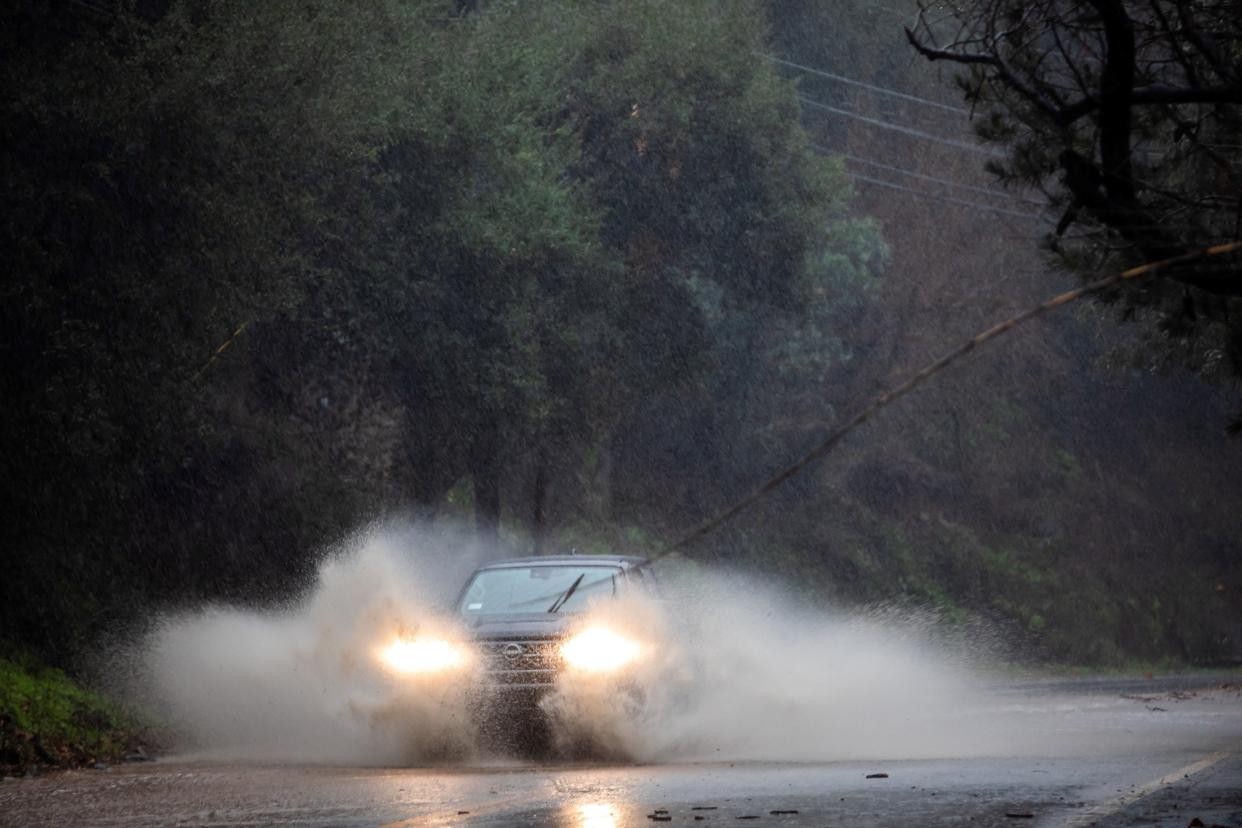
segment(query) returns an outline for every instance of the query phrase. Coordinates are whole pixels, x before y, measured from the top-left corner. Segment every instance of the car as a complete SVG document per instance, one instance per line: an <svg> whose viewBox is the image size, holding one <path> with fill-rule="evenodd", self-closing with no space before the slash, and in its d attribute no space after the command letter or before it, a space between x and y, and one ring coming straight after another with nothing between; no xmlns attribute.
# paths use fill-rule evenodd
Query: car
<svg viewBox="0 0 1242 828"><path fill-rule="evenodd" d="M632 592L655 594L655 577L647 559L635 556L571 554L510 559L478 568L467 580L454 607L479 648L486 686L497 691L535 691L551 689L560 671L567 666L605 672L611 664L622 667L627 649L620 637L595 630L582 631L576 639L567 637L580 613L594 600L619 597Z"/></svg>
<svg viewBox="0 0 1242 828"><path fill-rule="evenodd" d="M546 726L538 702L554 688L563 672L570 670L609 675L619 674L637 656L639 644L604 626L581 628L581 613L596 602L633 595L656 597L658 590L650 561L640 556L595 554L570 554L515 558L481 566L467 580L454 607L478 651L480 668L473 701L485 730L514 737L501 740L529 746L546 742Z"/></svg>

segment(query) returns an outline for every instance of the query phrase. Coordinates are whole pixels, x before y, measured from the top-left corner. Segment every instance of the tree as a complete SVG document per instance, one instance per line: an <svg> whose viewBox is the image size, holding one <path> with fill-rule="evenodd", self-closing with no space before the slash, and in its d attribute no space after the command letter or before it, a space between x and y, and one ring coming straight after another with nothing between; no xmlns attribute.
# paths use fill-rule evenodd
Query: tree
<svg viewBox="0 0 1242 828"><path fill-rule="evenodd" d="M296 484L270 456L291 443L291 429L258 429L237 384L233 361L262 323L299 304L334 215L328 205L381 139L389 87L369 74L388 42L357 50L357 34L383 30L395 15L380 2L358 10L334 31L315 33L315 15L279 17L249 4L179 4L148 17L123 4L21 3L3 13L4 64L3 137L3 268L10 276L0 287L0 479L6 518L0 536L5 556L2 625L9 635L64 653L138 595L215 594L240 583L251 589L305 573L306 546L355 516L330 475L318 476L321 508L303 510L280 496ZM230 359L211 358L222 342L231 345Z"/></svg>
<svg viewBox="0 0 1242 828"><path fill-rule="evenodd" d="M0 495L5 507L0 628L60 659L141 600L255 599L288 593L309 572L323 546L370 518L415 506L434 507L469 482L480 529L494 534L514 476L527 474L516 501L539 522L548 489L570 489L588 455L605 456L620 429L640 440L665 426L642 417L653 399L692 404L699 416L725 422L728 396L763 378L772 344L790 330L814 330L803 351L824 356L837 273L862 269L875 234L852 223L846 190L832 165L812 155L800 130L792 91L757 54L765 36L758 4L554 3L367 0L344 15L328 0L288 7L231 0L182 0L172 3L20 4L3 12L2 160L0 262L11 275L0 288ZM687 475L709 480L711 463L695 462ZM628 467L628 480L641 482L658 469ZM720 446L746 429L721 430Z"/></svg>
<svg viewBox="0 0 1242 828"><path fill-rule="evenodd" d="M791 442L768 427L841 351L831 312L856 295L855 276L872 276L881 248L874 226L854 215L850 191L838 166L814 155L801 125L792 84L780 78L766 57L768 32L761 3L643 2L576 7L591 33L575 62L569 100L571 122L582 137L582 156L574 168L602 215L601 240L624 265L619 322L628 358L617 373L623 400L606 432L612 448L618 515L661 514L684 523L751 484L759 468L791 449Z"/></svg>
<svg viewBox="0 0 1242 828"><path fill-rule="evenodd" d="M1007 147L1008 157L988 165L1003 182L1042 188L1059 216L1051 243L1067 265L1089 272L1163 259L1239 238L1242 230L1242 3L1232 0L1189 2L1185 0L1045 0L1033 4L1014 0L975 0L947 5L922 3L918 24L907 32L908 40L923 57L961 67L958 82L973 111L975 129L984 139ZM1159 282L1132 286L1124 292L1130 308L1145 308L1160 314L1162 328L1175 336L1200 333L1199 366L1208 369L1221 364L1226 353L1235 372L1242 371L1242 323L1237 302L1242 295L1242 256L1204 261L1170 270Z"/></svg>

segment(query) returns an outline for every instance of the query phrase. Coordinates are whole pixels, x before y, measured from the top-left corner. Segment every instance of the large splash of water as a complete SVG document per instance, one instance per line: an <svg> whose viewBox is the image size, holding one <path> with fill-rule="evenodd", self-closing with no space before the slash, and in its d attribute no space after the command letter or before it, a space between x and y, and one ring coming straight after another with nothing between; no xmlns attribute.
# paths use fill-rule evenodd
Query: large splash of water
<svg viewBox="0 0 1242 828"><path fill-rule="evenodd" d="M672 589L666 601L637 597L597 605L583 620L584 625L602 624L648 644L642 659L622 677L614 679L568 672L543 704L563 745L593 745L608 754L648 761L679 759L743 759L780 761L954 755L988 750L993 729L978 730L962 714L980 709L981 683L964 659L960 644L952 645L938 634L934 618L925 613L892 611L838 616L794 601L779 589L740 575L700 573Z"/></svg>
<svg viewBox="0 0 1242 828"><path fill-rule="evenodd" d="M597 602L579 619L583 627L605 627L641 644L641 657L616 678L566 672L542 705L561 749L641 761L667 761L696 758L793 760L961 754L988 750L989 734L971 726L960 713L978 702L978 680L937 642L927 618L905 614L837 616L794 602L779 591L739 576L699 571L672 584L662 597L634 596ZM453 593L486 551L443 533L374 531L325 561L308 598L281 611L264 613L216 607L165 618L147 635L138 658L143 697L178 731L181 747L237 758L403 765L478 754L477 714L467 690L475 677L468 664L420 678L396 673L383 664L382 648L399 638L427 634L471 651L468 634L445 610Z"/></svg>

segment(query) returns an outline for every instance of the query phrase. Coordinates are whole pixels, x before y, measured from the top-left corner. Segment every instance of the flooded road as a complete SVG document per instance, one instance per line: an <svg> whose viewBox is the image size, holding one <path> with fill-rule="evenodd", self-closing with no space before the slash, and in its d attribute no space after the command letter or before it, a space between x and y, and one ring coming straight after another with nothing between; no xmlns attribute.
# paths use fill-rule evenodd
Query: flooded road
<svg viewBox="0 0 1242 828"><path fill-rule="evenodd" d="M462 766L409 769L236 764L201 758L168 758L155 763L61 773L0 783L0 823L7 825L288 825L571 826L585 828L656 824L689 825L751 824L793 826L848 825L1188 825L1196 817L1206 825L1242 825L1242 692L1235 680L1040 683L1001 689L996 708L976 715L1028 723L1045 737L1032 744L1013 744L1007 754L807 763L702 762L661 765L534 764L493 760Z"/></svg>

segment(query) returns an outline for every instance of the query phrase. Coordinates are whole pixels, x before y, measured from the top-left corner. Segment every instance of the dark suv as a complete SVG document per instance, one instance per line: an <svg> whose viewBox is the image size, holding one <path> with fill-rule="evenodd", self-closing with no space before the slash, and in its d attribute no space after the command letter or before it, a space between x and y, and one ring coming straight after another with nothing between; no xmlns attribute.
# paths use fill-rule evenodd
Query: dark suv
<svg viewBox="0 0 1242 828"><path fill-rule="evenodd" d="M467 581L455 607L482 651L485 691L492 695L538 696L552 687L559 671L569 666L601 672L624 666L626 641L596 629L572 638L568 637L575 616L592 601L638 591L655 594L655 580L647 559L633 556L573 554L512 559L479 568Z"/></svg>

